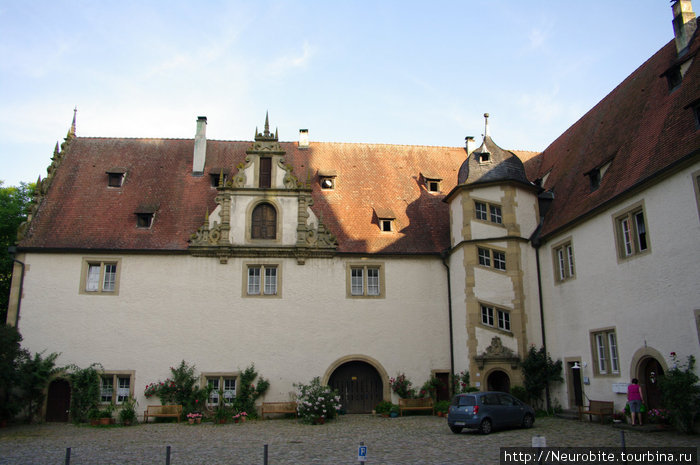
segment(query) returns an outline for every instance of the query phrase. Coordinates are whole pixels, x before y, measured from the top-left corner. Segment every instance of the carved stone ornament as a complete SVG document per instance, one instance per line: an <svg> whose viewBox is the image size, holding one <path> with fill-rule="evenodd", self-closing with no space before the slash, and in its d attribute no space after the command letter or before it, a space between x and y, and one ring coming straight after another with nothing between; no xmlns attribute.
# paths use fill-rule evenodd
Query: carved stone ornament
<svg viewBox="0 0 700 465"><path fill-rule="evenodd" d="M483 369L485 364L498 363L509 363L514 370L517 367L521 359L515 354L513 350L503 346L501 339L497 336L494 336L491 341L491 345L480 355L475 356L475 359L480 369Z"/></svg>

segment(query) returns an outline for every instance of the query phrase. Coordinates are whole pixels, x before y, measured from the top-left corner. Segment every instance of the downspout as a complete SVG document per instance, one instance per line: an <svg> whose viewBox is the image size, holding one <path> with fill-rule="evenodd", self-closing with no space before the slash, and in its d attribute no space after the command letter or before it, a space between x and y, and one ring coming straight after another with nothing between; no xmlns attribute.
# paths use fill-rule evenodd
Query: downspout
<svg viewBox="0 0 700 465"><path fill-rule="evenodd" d="M19 289L14 328L18 329L20 313L21 302L23 293L23 284L25 272L25 264L15 258L16 250L15 246L8 247L8 252L14 262L18 263L21 267L21 272ZM7 319L9 316L9 307L6 317L6 325L7 323Z"/></svg>
<svg viewBox="0 0 700 465"><path fill-rule="evenodd" d="M450 268L447 262L447 250L441 254L442 258L442 262L446 269L447 277L448 310L449 324L450 355L450 378L451 384L448 388L451 396L455 394L453 392L455 367L454 364L454 349L453 326L451 295L451 277Z"/></svg>
<svg viewBox="0 0 700 465"><path fill-rule="evenodd" d="M542 338L542 345L546 356L548 354L546 340L545 328L544 311L542 292L541 270L540 263L540 254L539 256L540 247L539 238L532 242L535 247L536 255L537 282L538 286L539 307ZM550 412L551 406L549 383L545 383L545 391L547 411Z"/></svg>

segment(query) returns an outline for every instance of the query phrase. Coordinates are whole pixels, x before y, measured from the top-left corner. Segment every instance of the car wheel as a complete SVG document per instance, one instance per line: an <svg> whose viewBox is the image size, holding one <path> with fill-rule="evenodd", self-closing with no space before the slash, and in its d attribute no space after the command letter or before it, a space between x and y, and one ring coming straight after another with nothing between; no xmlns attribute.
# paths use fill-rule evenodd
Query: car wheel
<svg viewBox="0 0 700 465"><path fill-rule="evenodd" d="M479 429L480 432L485 435L490 433L492 430L492 423L490 419L484 419L481 423Z"/></svg>
<svg viewBox="0 0 700 465"><path fill-rule="evenodd" d="M463 428L463 427L451 425L449 427L454 434L459 434L462 432Z"/></svg>
<svg viewBox="0 0 700 465"><path fill-rule="evenodd" d="M532 428L534 421L534 417L530 414L526 414L523 419L522 423L522 427L525 428Z"/></svg>

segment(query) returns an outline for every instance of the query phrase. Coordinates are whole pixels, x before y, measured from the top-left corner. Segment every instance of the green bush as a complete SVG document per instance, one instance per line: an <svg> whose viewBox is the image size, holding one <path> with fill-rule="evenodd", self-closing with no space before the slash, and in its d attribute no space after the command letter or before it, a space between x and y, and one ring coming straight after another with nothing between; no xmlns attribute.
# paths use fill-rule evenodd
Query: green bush
<svg viewBox="0 0 700 465"><path fill-rule="evenodd" d="M253 363L240 374L238 382L238 390L233 402L233 405L236 412L246 412L249 418L257 418L257 411L255 405L256 400L268 390L269 386L269 381L258 375ZM258 377L257 384L254 382Z"/></svg>
<svg viewBox="0 0 700 465"><path fill-rule="evenodd" d="M385 401L380 401L375 408L375 412L378 414L383 415L388 415L390 412L393 404L391 402Z"/></svg>
<svg viewBox="0 0 700 465"><path fill-rule="evenodd" d="M82 423L88 421L90 412L94 410L99 410L100 392L100 372L102 368L100 364L95 363L86 368L80 368L76 366L71 366L69 377L71 385L71 397L70 414L71 418L74 423Z"/></svg>
<svg viewBox="0 0 700 465"><path fill-rule="evenodd" d="M664 406L669 410L672 424L681 432L692 433L694 429L695 416L700 409L700 387L698 383L699 377L694 373L695 359L693 355L688 356L685 364L680 364L674 351L671 355L673 367L660 378L659 382Z"/></svg>
<svg viewBox="0 0 700 465"><path fill-rule="evenodd" d="M525 403L529 403L529 397L526 389L522 386L515 385L510 388L510 394Z"/></svg>
<svg viewBox="0 0 700 465"><path fill-rule="evenodd" d="M440 401L435 404L435 410L436 412L447 413L449 409L450 401L444 400Z"/></svg>
<svg viewBox="0 0 700 465"><path fill-rule="evenodd" d="M328 419L332 419L336 417L337 413L341 408L340 397L336 391L327 386L321 385L319 377L315 377L308 385L300 383L294 385L297 389L298 414L304 423L321 423Z"/></svg>
<svg viewBox="0 0 700 465"><path fill-rule="evenodd" d="M544 347L537 349L533 346L531 346L527 355L522 363L522 369L524 377L524 387L527 393L529 401L540 406L542 405L542 395L548 385L553 382L564 382L561 375L562 369L562 363L560 359L555 362L551 359L550 355L546 353Z"/></svg>

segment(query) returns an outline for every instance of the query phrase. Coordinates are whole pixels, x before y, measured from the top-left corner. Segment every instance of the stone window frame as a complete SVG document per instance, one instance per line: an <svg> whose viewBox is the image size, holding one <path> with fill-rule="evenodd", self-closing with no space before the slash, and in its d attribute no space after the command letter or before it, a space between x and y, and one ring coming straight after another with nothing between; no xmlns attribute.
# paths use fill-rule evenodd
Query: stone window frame
<svg viewBox="0 0 700 465"><path fill-rule="evenodd" d="M275 200L271 198L265 198L263 199L258 199L249 203L246 209L246 224L245 228L246 242L250 244L261 245L276 245L281 243L282 239L283 210ZM252 219L253 212L257 207L264 203L268 204L273 207L276 213L276 234L274 239L252 238L252 229L253 228Z"/></svg>
<svg viewBox="0 0 700 465"><path fill-rule="evenodd" d="M700 220L700 170L697 170L691 174L693 186L696 198L696 202L698 207L698 215Z"/></svg>
<svg viewBox="0 0 700 465"><path fill-rule="evenodd" d="M479 321L482 326L491 329L495 329L508 334L512 336L512 317L511 319L512 310L499 305L496 305L489 302L479 301L480 317ZM485 316L487 317L485 322Z"/></svg>
<svg viewBox="0 0 700 465"><path fill-rule="evenodd" d="M247 261L242 264L243 268L242 276L243 280L242 291L242 296L246 298L282 298L282 266L281 262L269 261ZM249 293L249 270L255 268L260 268L260 280L259 284L260 288L260 292L256 294L254 293ZM274 295L265 293L265 270L272 268L276 269L276 277L275 275L276 286Z"/></svg>
<svg viewBox="0 0 700 465"><path fill-rule="evenodd" d="M570 236L557 242L551 248L553 264L553 271L555 284L562 283L576 278L576 263L572 237Z"/></svg>
<svg viewBox="0 0 700 465"><path fill-rule="evenodd" d="M115 405L120 405L129 399L129 397L134 398L134 388L135 370L106 370L100 373L100 404L106 405L112 403ZM129 394L125 399L121 400L119 398L119 379L129 379ZM111 400L103 400L103 379L107 379L111 377L112 387Z"/></svg>
<svg viewBox="0 0 700 465"><path fill-rule="evenodd" d="M382 299L386 297L385 278L385 262L359 262L353 261L346 264L346 297L356 299ZM369 294L368 287L368 269L374 269L378 270L378 277L379 281L378 288L378 294ZM353 293L352 280L353 270L362 269L362 294Z"/></svg>
<svg viewBox="0 0 700 465"><path fill-rule="evenodd" d="M616 250L618 261L623 261L645 255L651 253L651 244L648 217L646 213L644 201L641 200L613 213L612 218L615 236ZM638 214L642 215L644 229L643 233L639 232ZM645 244L641 244L641 238L643 235ZM628 233L632 236L627 237ZM644 249L641 248L645 245Z"/></svg>
<svg viewBox="0 0 700 465"><path fill-rule="evenodd" d="M121 258L89 257L83 257L82 260L79 290L79 294L88 295L106 295L115 296L119 294L121 266ZM97 290L87 290L88 276L88 272L91 266L100 266L100 271ZM113 290L104 290L105 286L105 272L108 265L116 266L114 279Z"/></svg>
<svg viewBox="0 0 700 465"><path fill-rule="evenodd" d="M594 376L609 377L619 377L621 374L621 365L619 351L619 343L617 342L616 327L607 327L595 329L590 331L590 340L591 352L593 363L593 372ZM614 350L611 342L612 340L614 343ZM612 334L613 339L609 338Z"/></svg>
<svg viewBox="0 0 700 465"><path fill-rule="evenodd" d="M234 385L233 395L230 401L225 403L230 406L235 398L239 387L238 380L240 373L238 372L202 372L200 375L200 385L206 388L209 384L209 380L217 379L220 390L225 384L226 380L234 380ZM219 401L218 390L216 391L212 390L209 396L205 402L207 408L213 408L217 406ZM224 394L228 391L223 388Z"/></svg>
<svg viewBox="0 0 700 465"><path fill-rule="evenodd" d="M474 218L480 222L505 228L503 221L503 208L500 203L488 200L478 198L474 198ZM478 205L483 205L486 209L479 209ZM494 215L494 209L497 209L498 213Z"/></svg>
<svg viewBox="0 0 700 465"><path fill-rule="evenodd" d="M502 249L490 247L479 246L477 248L477 259L476 263L481 267L486 268L500 272L506 272L507 270L506 251ZM482 257L488 259L488 263L483 263L480 261L487 261L482 259ZM503 263L502 267L496 267L497 263ZM481 253L483 251L488 253L488 257Z"/></svg>

